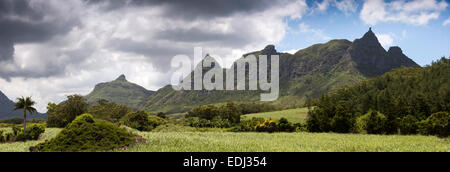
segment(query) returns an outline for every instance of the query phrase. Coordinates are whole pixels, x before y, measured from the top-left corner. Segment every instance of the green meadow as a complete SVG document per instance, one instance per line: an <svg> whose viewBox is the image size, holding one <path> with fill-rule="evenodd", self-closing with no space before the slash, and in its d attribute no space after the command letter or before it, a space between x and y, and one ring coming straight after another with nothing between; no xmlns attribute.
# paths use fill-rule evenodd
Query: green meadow
<svg viewBox="0 0 450 172"><path fill-rule="evenodd" d="M426 152L431 151L446 152L450 152L450 139L444 139L433 136L423 136L415 135L411 136L391 135L374 135L352 134L318 133L308 133L304 132L296 133L245 133L225 132L220 130L203 132L199 131L187 131L183 129L178 132L169 131L151 132L144 132L132 131L145 138L148 142L135 145L123 150L114 150L121 152L192 152L291 152ZM0 152L27 152L30 146L36 145L56 136L61 129L47 128L41 139L37 141L32 141L0 144ZM1 130L9 130L5 128Z"/></svg>

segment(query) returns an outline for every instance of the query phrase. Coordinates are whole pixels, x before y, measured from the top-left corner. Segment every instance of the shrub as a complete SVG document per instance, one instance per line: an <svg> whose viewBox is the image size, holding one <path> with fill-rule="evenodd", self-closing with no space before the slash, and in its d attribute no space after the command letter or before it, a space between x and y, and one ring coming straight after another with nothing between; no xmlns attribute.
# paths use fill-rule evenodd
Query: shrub
<svg viewBox="0 0 450 172"><path fill-rule="evenodd" d="M402 119L399 126L401 134L417 134L419 120L418 122L417 118L411 115L408 115L403 118Z"/></svg>
<svg viewBox="0 0 450 172"><path fill-rule="evenodd" d="M30 147L30 151L35 152L82 152L105 151L126 147L136 143L136 136L127 131L127 130L107 121L100 120L96 120L89 114L84 114L77 117L68 125L54 138L50 140L33 147Z"/></svg>
<svg viewBox="0 0 450 172"><path fill-rule="evenodd" d="M26 132L24 135L23 129L15 126L12 127L13 132L11 133L5 133L5 135L4 136L3 131L0 131L0 142L10 142L23 141L34 140L38 140L42 133L43 134L45 131L45 125L43 124L33 124L28 127Z"/></svg>
<svg viewBox="0 0 450 172"><path fill-rule="evenodd" d="M88 111L88 104L86 100L82 96L78 95L68 95L68 100L58 105L57 105L53 103L49 103L47 107L48 113L47 111L48 116L47 123L48 127L51 127L62 128L69 124L70 123L78 116Z"/></svg>
<svg viewBox="0 0 450 172"><path fill-rule="evenodd" d="M355 125L356 121L352 114L348 113L338 113L332 118L331 123L331 127L334 132L343 133L348 133L352 131L355 127Z"/></svg>
<svg viewBox="0 0 450 172"><path fill-rule="evenodd" d="M7 141L6 140L6 136L4 136L4 131L2 130L0 130L0 143Z"/></svg>
<svg viewBox="0 0 450 172"><path fill-rule="evenodd" d="M291 124L286 118L281 118L278 122L277 127L277 131L282 132L293 132L295 131L297 127L296 126Z"/></svg>
<svg viewBox="0 0 450 172"><path fill-rule="evenodd" d="M189 126L197 128L228 128L233 126L233 124L229 121L227 119L223 119L219 117L217 117L211 120L196 118L198 117L193 117L195 118L189 118L187 123L188 123Z"/></svg>
<svg viewBox="0 0 450 172"><path fill-rule="evenodd" d="M436 135L440 137L448 137L450 134L450 123L449 125L450 119L450 114L447 112L437 112L428 117L427 119L420 122L419 125L419 131L421 134L428 135Z"/></svg>
<svg viewBox="0 0 450 172"><path fill-rule="evenodd" d="M133 110L125 105L118 105L112 102L108 102L105 100L101 100L98 104L91 106L88 109L88 113L92 114L96 119L100 119L105 120L111 122L119 122L121 118L125 116L128 113L133 111Z"/></svg>
<svg viewBox="0 0 450 172"><path fill-rule="evenodd" d="M378 112L374 111L371 111L366 114L362 116L357 120L359 124L357 124L359 129L360 128L365 131L369 134L382 134L386 133L386 128L387 118L382 114Z"/></svg>
<svg viewBox="0 0 450 172"><path fill-rule="evenodd" d="M149 116L146 112L142 111L137 111L139 112L131 112L124 116L121 120L122 124L140 131L150 131L158 126L163 124L167 122L166 120L156 116Z"/></svg>
<svg viewBox="0 0 450 172"><path fill-rule="evenodd" d="M318 107L313 109L312 111L308 112L308 114L306 122L307 128L309 132L326 132L330 131L331 128L330 123L330 119L328 116L327 112L326 112L321 108Z"/></svg>
<svg viewBox="0 0 450 172"><path fill-rule="evenodd" d="M272 133L277 131L277 125L275 121L271 119L267 119L262 123L261 123L255 127L255 130L258 132L267 132Z"/></svg>
<svg viewBox="0 0 450 172"><path fill-rule="evenodd" d="M239 125L232 130L232 131L239 132L246 132L255 131L256 126L259 124L263 123L265 120L264 118L260 118L254 117L249 120L245 120L241 121Z"/></svg>
<svg viewBox="0 0 450 172"><path fill-rule="evenodd" d="M286 118L281 118L277 123L276 121L269 119L267 119L263 122L255 126L255 131L260 132L267 132L271 133L276 132L294 132L296 129L296 127L289 122Z"/></svg>
<svg viewBox="0 0 450 172"><path fill-rule="evenodd" d="M240 121L240 117L242 114L239 107L234 103L230 102L229 102L225 105L220 107L212 106L214 105L199 106L190 110L186 116L187 117L198 117L198 118L207 120L211 121L216 118L219 118L225 120L225 119L229 121L234 124L238 124Z"/></svg>
<svg viewBox="0 0 450 172"><path fill-rule="evenodd" d="M168 121L165 119L158 116L150 116L148 117L149 121L149 122L152 128L153 129L159 126L160 125L166 124Z"/></svg>

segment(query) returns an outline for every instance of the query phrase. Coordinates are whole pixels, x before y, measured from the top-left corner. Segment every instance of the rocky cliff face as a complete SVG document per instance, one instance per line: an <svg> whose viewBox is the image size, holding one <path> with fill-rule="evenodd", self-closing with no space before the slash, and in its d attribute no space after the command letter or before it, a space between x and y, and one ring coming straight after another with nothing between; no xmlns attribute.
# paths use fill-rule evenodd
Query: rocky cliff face
<svg viewBox="0 0 450 172"><path fill-rule="evenodd" d="M403 66L409 67L418 65L401 52L403 51L398 47L391 47L388 53L383 47L382 47L377 38L370 28L369 30L361 39L357 39L353 42L351 46L347 51L346 58L349 58L356 63L356 67L361 73L367 77L374 77L380 75L389 71L395 68Z"/></svg>

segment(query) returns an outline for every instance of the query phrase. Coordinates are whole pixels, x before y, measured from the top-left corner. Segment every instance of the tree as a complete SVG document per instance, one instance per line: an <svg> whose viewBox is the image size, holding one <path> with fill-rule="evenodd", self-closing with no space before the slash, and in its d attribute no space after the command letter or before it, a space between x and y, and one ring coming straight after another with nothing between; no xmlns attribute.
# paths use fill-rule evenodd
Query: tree
<svg viewBox="0 0 450 172"><path fill-rule="evenodd" d="M18 102L15 105L14 111L15 110L23 109L24 111L24 127L23 131L25 135L26 132L26 127L27 111L31 114L32 114L37 111L36 110L33 106L37 103L30 98L32 97L25 97L27 98L21 97L22 98L17 98Z"/></svg>
<svg viewBox="0 0 450 172"><path fill-rule="evenodd" d="M57 127L61 128L72 122L76 117L87 112L88 108L88 104L87 102L82 96L78 95L69 95L67 100L62 103L58 105L51 103L47 106L48 113L48 118L47 123L49 127Z"/></svg>

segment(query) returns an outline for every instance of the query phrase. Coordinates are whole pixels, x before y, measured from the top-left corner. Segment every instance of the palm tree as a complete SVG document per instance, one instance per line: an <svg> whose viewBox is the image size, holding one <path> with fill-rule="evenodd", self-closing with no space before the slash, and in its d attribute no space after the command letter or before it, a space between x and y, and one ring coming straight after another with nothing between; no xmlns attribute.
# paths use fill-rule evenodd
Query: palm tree
<svg viewBox="0 0 450 172"><path fill-rule="evenodd" d="M23 129L24 135L26 132L26 123L27 111L31 113L29 114L32 114L37 111L36 110L33 106L37 103L30 98L32 97L25 97L27 98L21 97L22 98L17 98L18 102L15 105L14 111L15 110L23 109L24 111L24 131Z"/></svg>

